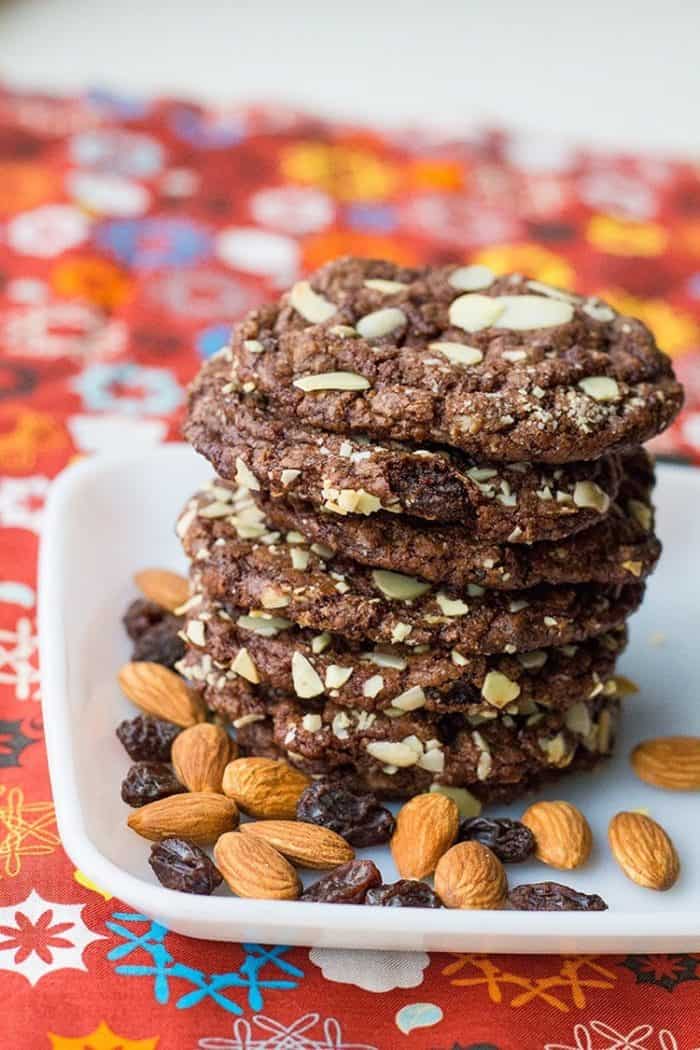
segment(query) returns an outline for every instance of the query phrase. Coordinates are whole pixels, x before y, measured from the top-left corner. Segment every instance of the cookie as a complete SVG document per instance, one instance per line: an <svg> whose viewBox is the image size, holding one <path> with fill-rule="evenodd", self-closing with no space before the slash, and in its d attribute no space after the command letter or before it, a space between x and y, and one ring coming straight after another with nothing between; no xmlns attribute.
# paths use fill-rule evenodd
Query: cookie
<svg viewBox="0 0 700 1050"><path fill-rule="evenodd" d="M255 755L286 760L314 776L322 776L324 780L338 780L343 786L359 793L369 792L384 800L402 800L430 790L433 782L429 773L415 766L398 770L395 774L387 774L375 764L364 763L357 768L351 766L337 767L332 770L317 772L303 759L290 757L275 741L274 725L271 719L250 724L237 731L240 754ZM525 774L517 783L478 782L460 789L467 792L466 801L471 796L482 806L505 805L541 790L570 774L593 771L605 756L579 748L566 769L553 768Z"/></svg>
<svg viewBox="0 0 700 1050"><path fill-rule="evenodd" d="M599 300L577 296L516 274L496 277L484 267L435 267L412 271L381 260L346 258L331 262L283 295L279 303L256 309L236 329L232 343L238 380L265 395L279 417L340 435L361 434L379 441L435 442L457 448L476 458L507 462L531 459L554 464L592 458L640 444L666 428L682 406L682 389L674 376L669 358L659 350L644 323L617 313Z"/></svg>
<svg viewBox="0 0 700 1050"><path fill-rule="evenodd" d="M246 715L266 713L268 699L288 695L304 699L331 698L339 705L369 712L387 710L398 716L404 710L460 711L494 718L499 713L535 713L540 709L562 709L584 698L615 695L619 686L613 675L615 662L627 643L624 628L575 645L511 654L463 657L459 650L416 652L402 645L375 649L341 637L300 628L281 617L260 617L210 600L200 594L191 599L183 632L190 650L177 669L192 682L216 687L228 697L227 714L234 721Z"/></svg>
<svg viewBox="0 0 700 1050"><path fill-rule="evenodd" d="M383 446L322 432L273 417L263 401L240 392L229 379L231 363L222 357L207 364L190 390L190 410L183 432L196 450L205 455L224 479L241 481L253 490L301 500L333 515L369 517L380 511L409 514L420 519L459 523L470 536L483 541L522 543L568 536L601 520L617 495L622 474L618 456L606 456L593 463L576 463L558 467L527 463L477 465L460 453L392 444Z"/></svg>
<svg viewBox="0 0 700 1050"><path fill-rule="evenodd" d="M267 718L249 723L236 731L240 746L256 753L272 750L311 775L341 775L349 780L358 775L366 784L375 784L383 794L402 794L428 790L432 784L466 788L477 797L488 798L491 789L511 789L516 796L538 779L571 768L578 755L590 764L611 753L620 703L614 699L598 699L581 703L563 713L551 712L536 718L510 717L475 723L462 714L434 715L422 712L405 715L398 719L348 710L329 701L313 713L292 700L279 701ZM216 706L215 690L206 690L207 702ZM403 782L406 773L412 774L408 793Z"/></svg>
<svg viewBox="0 0 700 1050"><path fill-rule="evenodd" d="M239 516L246 508L245 492L238 492L238 502L224 502L222 492L207 490L189 506L179 524L184 549L190 558L193 589L238 607L271 612L304 626L365 641L457 648L464 654L483 654L507 651L515 652L576 642L619 626L639 606L645 586L638 581L621 586L541 584L526 591L505 592L473 587L453 594L417 578L370 568L339 557L331 558L328 551L305 543L300 534L288 533L285 538L268 532L250 539L240 537L230 519L231 508Z"/></svg>
<svg viewBox="0 0 700 1050"><path fill-rule="evenodd" d="M523 589L542 583L569 583L592 582L619 584L647 577L654 569L662 547L653 532L653 512L650 502L653 473L647 455L641 449L623 458L624 476L617 499L601 522L560 541L543 541L527 545L483 543L474 540L461 526L423 523L416 519L381 512L368 518L314 512L305 504L270 498L261 492L250 492L271 530L299 532L309 541L362 564L416 576L460 591L472 584L503 590ZM227 482L217 481L217 486L228 486Z"/></svg>

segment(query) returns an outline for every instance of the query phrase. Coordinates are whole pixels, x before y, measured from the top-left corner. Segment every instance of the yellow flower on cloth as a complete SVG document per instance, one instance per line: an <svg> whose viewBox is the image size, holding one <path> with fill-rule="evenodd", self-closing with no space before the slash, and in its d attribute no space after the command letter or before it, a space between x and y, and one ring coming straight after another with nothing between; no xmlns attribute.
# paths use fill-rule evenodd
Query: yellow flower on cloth
<svg viewBox="0 0 700 1050"><path fill-rule="evenodd" d="M397 187L400 175L398 169L370 150L360 147L307 142L291 146L281 153L280 162L283 174L290 180L322 187L337 199L343 201L384 199L390 196Z"/></svg>
<svg viewBox="0 0 700 1050"><path fill-rule="evenodd" d="M96 1029L89 1033L78 1037L58 1035L50 1032L46 1034L51 1042L51 1050L156 1050L160 1036L131 1039L115 1033L103 1020Z"/></svg>
<svg viewBox="0 0 700 1050"><path fill-rule="evenodd" d="M106 310L111 310L121 305L128 297L131 291L131 282L121 269L109 261L96 257L84 256L67 259L58 263L51 272L51 283L55 291L68 298L77 298L95 305Z"/></svg>
<svg viewBox="0 0 700 1050"><path fill-rule="evenodd" d="M492 246L477 253L469 262L487 266L497 273L517 272L525 274L531 278L560 287L569 289L573 288L575 277L573 268L565 258L535 243L523 242Z"/></svg>
<svg viewBox="0 0 700 1050"><path fill-rule="evenodd" d="M62 183L55 173L41 166L23 161L7 161L0 164L0 213L8 214L25 210L46 202L59 195Z"/></svg>
<svg viewBox="0 0 700 1050"><path fill-rule="evenodd" d="M590 218L585 234L587 240L593 247L610 254L628 256L654 256L662 254L668 245L669 233L667 229L657 223L636 221L604 214L596 214Z"/></svg>
<svg viewBox="0 0 700 1050"><path fill-rule="evenodd" d="M662 299L645 299L634 297L619 289L603 289L598 292L599 297L610 304L621 313L640 319L651 329L660 347L671 356L676 357L696 347L700 341L700 326L690 314L683 312Z"/></svg>

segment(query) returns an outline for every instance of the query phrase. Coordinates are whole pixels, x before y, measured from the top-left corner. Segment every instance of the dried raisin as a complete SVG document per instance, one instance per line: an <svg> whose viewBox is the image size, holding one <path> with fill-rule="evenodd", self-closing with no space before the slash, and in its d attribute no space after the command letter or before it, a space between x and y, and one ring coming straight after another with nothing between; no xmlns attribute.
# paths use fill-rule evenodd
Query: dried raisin
<svg viewBox="0 0 700 1050"><path fill-rule="evenodd" d="M365 905L395 907L441 908L442 903L439 897L429 885L423 882L407 879L403 879L391 884L383 884L368 891L365 900Z"/></svg>
<svg viewBox="0 0 700 1050"><path fill-rule="evenodd" d="M116 735L133 761L170 762L172 744L177 736L181 732L181 728L175 724L146 715L138 715L131 719L122 721L116 730Z"/></svg>
<svg viewBox="0 0 700 1050"><path fill-rule="evenodd" d="M458 841L477 841L488 848L504 863L519 863L527 859L535 850L535 839L530 829L520 822L506 818L473 817L463 821L460 828Z"/></svg>
<svg viewBox="0 0 700 1050"><path fill-rule="evenodd" d="M171 668L185 655L185 645L179 634L183 622L181 617L177 617L154 603L138 598L128 608L123 620L127 633L134 643L132 654L132 660L156 662Z"/></svg>
<svg viewBox="0 0 700 1050"><path fill-rule="evenodd" d="M143 806L151 802L185 791L185 787L178 781L173 770L167 764L152 762L136 762L129 770L121 785L121 797L125 803L135 808Z"/></svg>
<svg viewBox="0 0 700 1050"><path fill-rule="evenodd" d="M394 818L390 811L379 804L373 794L353 794L338 783L326 781L316 781L303 791L297 807L297 818L302 821L317 824L335 831L355 847L363 847L388 842L392 835L395 827Z"/></svg>
<svg viewBox="0 0 700 1050"><path fill-rule="evenodd" d="M555 882L544 882L532 884L524 884L511 889L507 902L509 907L516 910L539 911L607 911L607 905L598 894L587 894Z"/></svg>
<svg viewBox="0 0 700 1050"><path fill-rule="evenodd" d="M375 864L368 860L353 860L334 869L304 890L300 899L306 901L333 903L362 904L369 889L381 885L381 875Z"/></svg>
<svg viewBox="0 0 700 1050"><path fill-rule="evenodd" d="M149 863L160 883L167 888L200 895L209 895L223 882L222 876L205 852L196 845L185 840L172 837L164 839L151 847Z"/></svg>

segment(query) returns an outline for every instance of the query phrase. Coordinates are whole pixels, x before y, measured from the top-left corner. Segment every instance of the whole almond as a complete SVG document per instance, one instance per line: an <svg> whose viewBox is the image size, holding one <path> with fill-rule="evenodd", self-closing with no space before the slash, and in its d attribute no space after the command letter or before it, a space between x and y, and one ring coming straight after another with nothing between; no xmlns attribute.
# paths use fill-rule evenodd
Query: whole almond
<svg viewBox="0 0 700 1050"><path fill-rule="evenodd" d="M446 907L464 909L497 909L503 905L507 892L507 880L503 865L489 849L476 841L459 842L450 848L440 859L435 870L435 890Z"/></svg>
<svg viewBox="0 0 700 1050"><path fill-rule="evenodd" d="M181 677L169 669L159 664L146 661L126 663L120 671L118 677L119 683L126 696L137 706L147 713L157 718L172 722L184 728L205 720L205 707L199 695L187 685Z"/></svg>
<svg viewBox="0 0 700 1050"><path fill-rule="evenodd" d="M639 778L652 785L675 790L700 790L700 737L684 736L672 736L652 739L641 742L632 752L630 758L633 769Z"/></svg>
<svg viewBox="0 0 700 1050"><path fill-rule="evenodd" d="M540 801L527 808L521 819L534 835L536 842L535 856L542 862L555 868L567 870L576 868L586 863L592 848L592 835L590 827L585 817L576 807L566 801Z"/></svg>
<svg viewBox="0 0 700 1050"><path fill-rule="evenodd" d="M677 881L680 868L679 858L671 840L663 828L651 818L641 813L623 811L614 816L608 828L608 838L613 855L625 874L634 882L642 886L657 890L667 890Z"/></svg>
<svg viewBox="0 0 700 1050"><path fill-rule="evenodd" d="M143 837L155 841L173 836L187 839L201 845L215 842L222 834L235 828L238 824L239 815L235 803L224 796L206 792L191 792L171 796L152 802L134 811L128 818L129 827Z"/></svg>
<svg viewBox="0 0 700 1050"><path fill-rule="evenodd" d="M228 832L219 838L214 848L214 856L216 864L231 890L238 896L248 898L291 900L296 899L301 891L301 884L295 869L278 851L263 839L253 836L244 836L237 832Z"/></svg>
<svg viewBox="0 0 700 1050"><path fill-rule="evenodd" d="M321 870L332 869L353 859L355 855L353 849L341 836L327 828L314 824L290 820L266 820L258 823L246 823L241 826L241 830L244 834L263 839L291 861L303 867Z"/></svg>
<svg viewBox="0 0 700 1050"><path fill-rule="evenodd" d="M223 793L234 799L241 810L248 815L260 819L294 820L296 816L297 804L302 793L311 782L308 777L285 762L267 758L245 757L229 762L224 772L223 781Z"/></svg>
<svg viewBox="0 0 700 1050"><path fill-rule="evenodd" d="M134 582L146 599L172 612L176 610L188 600L190 594L188 580L184 577L169 570L157 569L146 569L134 575Z"/></svg>
<svg viewBox="0 0 700 1050"><path fill-rule="evenodd" d="M451 798L438 793L426 793L414 797L402 807L397 816L395 832L391 840L391 849L395 864L402 878L423 879L434 871L439 860L455 840L459 826L459 808Z"/></svg>
<svg viewBox="0 0 700 1050"><path fill-rule="evenodd" d="M222 727L205 722L188 727L176 737L172 747L171 758L178 779L192 792L209 792L222 793L222 781L225 768L231 756L231 749L237 746Z"/></svg>

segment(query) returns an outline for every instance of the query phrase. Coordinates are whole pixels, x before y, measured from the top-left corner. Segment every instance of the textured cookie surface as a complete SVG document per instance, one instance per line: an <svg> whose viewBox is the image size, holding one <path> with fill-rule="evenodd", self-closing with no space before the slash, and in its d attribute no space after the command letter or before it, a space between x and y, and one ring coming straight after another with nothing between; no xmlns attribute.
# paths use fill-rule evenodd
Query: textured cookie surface
<svg viewBox="0 0 700 1050"><path fill-rule="evenodd" d="M616 584L644 578L654 569L660 553L660 544L653 532L653 513L650 502L653 474L649 459L641 449L623 458L624 476L616 502L598 524L561 540L528 544L503 544L480 542L458 525L441 525L383 512L367 517L315 512L301 502L270 498L261 492L250 493L273 530L300 532L308 540L360 563L420 577L462 590L472 583L494 589L512 590L526 588L542 582L555 583L594 582Z"/></svg>
<svg viewBox="0 0 700 1050"><path fill-rule="evenodd" d="M477 722L458 714L436 716L421 712L397 719L343 709L329 701L312 714L293 700L280 700L267 718L252 722L237 731L241 746L256 753L279 754L312 775L329 774L358 780L383 794L398 796L424 791L435 783L464 787L483 800L518 797L536 783L573 768L589 768L612 750L619 705L618 700L600 698L581 705L575 712L549 713L538 719L517 718ZM208 688L203 692L210 706L217 709L216 690Z"/></svg>
<svg viewBox="0 0 700 1050"><path fill-rule="evenodd" d="M364 434L379 440L432 441L459 448L474 456L499 461L537 460L555 463L596 458L603 453L636 446L664 429L679 411L683 395L667 357L659 351L649 330L639 321L620 315L600 301L582 298L514 274L497 278L483 267L446 267L409 270L384 261L349 258L334 261L281 297L280 303L255 310L235 331L233 347L239 380L265 393L281 416L340 434Z"/></svg>
<svg viewBox="0 0 700 1050"><path fill-rule="evenodd" d="M395 443L380 445L324 432L273 416L272 407L254 396L244 395L231 379L230 352L207 363L190 390L190 411L184 430L186 437L226 480L240 479L243 470L251 487L311 503L314 507L342 517L350 514L367 518L380 511L409 514L422 519L459 523L469 534L482 540L521 543L567 536L602 519L617 494L621 477L620 457L613 455L598 460L557 466L525 462L479 466L459 452L416 448Z"/></svg>
<svg viewBox="0 0 700 1050"><path fill-rule="evenodd" d="M621 624L641 602L645 585L637 581L623 585L540 585L525 591L503 592L472 586L462 593L449 593L423 580L368 567L330 554L316 544L308 545L300 534L272 534L245 490L224 490L207 490L188 504L178 526L186 553L190 558L193 587L237 607L273 612L301 625L357 639L414 646L426 644L476 654L523 650L566 644L602 633Z"/></svg>
<svg viewBox="0 0 700 1050"><path fill-rule="evenodd" d="M627 643L624 628L575 645L485 657L464 655L458 650L430 649L418 652L401 645L372 647L337 636L300 628L280 616L256 616L199 595L192 599L183 625L190 652L177 668L190 680L216 687L227 695L227 713L231 720L266 712L268 700L287 695L313 699L332 698L336 704L370 712L388 709L397 715L403 710L459 711L491 718L503 714L534 714L541 709L568 707L601 694L615 695L614 662Z"/></svg>

